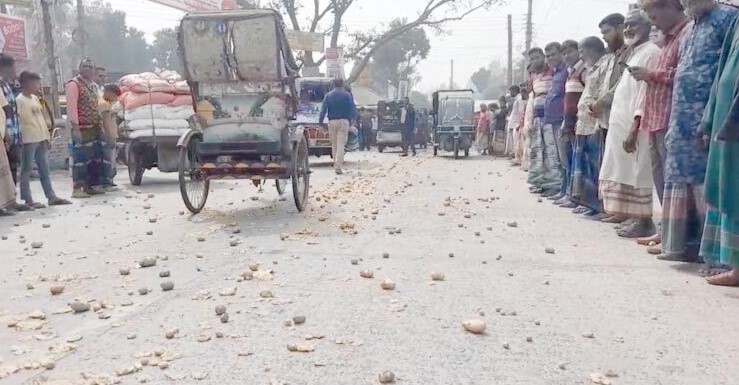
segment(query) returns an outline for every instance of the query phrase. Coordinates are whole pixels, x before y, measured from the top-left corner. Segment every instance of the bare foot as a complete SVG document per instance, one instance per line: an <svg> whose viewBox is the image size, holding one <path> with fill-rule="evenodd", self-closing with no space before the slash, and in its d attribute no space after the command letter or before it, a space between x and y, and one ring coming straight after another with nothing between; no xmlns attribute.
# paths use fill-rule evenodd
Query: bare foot
<svg viewBox="0 0 739 385"><path fill-rule="evenodd" d="M612 223L616 224L617 223L621 223L629 219L625 216L618 215L614 215L607 218L602 219L601 222L606 223Z"/></svg>
<svg viewBox="0 0 739 385"><path fill-rule="evenodd" d="M736 268L728 272L711 277L707 278L707 282L712 285L720 286L735 287L739 287L739 269Z"/></svg>
<svg viewBox="0 0 739 385"><path fill-rule="evenodd" d="M637 243L640 245L645 246L653 246L661 244L661 234L656 234L650 237L642 238L637 239Z"/></svg>

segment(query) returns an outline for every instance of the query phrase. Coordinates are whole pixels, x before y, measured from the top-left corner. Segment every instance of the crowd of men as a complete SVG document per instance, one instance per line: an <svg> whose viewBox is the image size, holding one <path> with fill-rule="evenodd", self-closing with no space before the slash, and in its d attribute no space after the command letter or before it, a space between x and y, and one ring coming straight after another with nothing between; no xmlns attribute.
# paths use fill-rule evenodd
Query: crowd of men
<svg viewBox="0 0 739 385"><path fill-rule="evenodd" d="M660 260L678 262L704 262L702 271L712 285L739 286L739 115L739 33L737 17L739 9L713 0L640 0L640 10L627 15L611 14L598 24L604 38L588 37L581 41L554 42L528 52L529 64L528 103L522 95L516 97L508 122L515 164L527 171L531 192L588 219L615 224L618 236L635 239ZM662 206L661 229L653 223L653 193L655 189ZM651 36L652 26L661 32L658 38Z"/></svg>
<svg viewBox="0 0 739 385"><path fill-rule="evenodd" d="M31 175L35 168L49 206L70 205L71 201L58 197L52 186L48 160L54 126L52 113L44 99L39 75L25 70L18 76L14 58L0 53L0 132L4 145L0 151L0 216L11 216L23 211L33 211L47 206L32 197L30 186ZM116 85L104 85L107 78L104 69L97 67L91 60L84 60L80 65L78 74L66 84L65 93L67 100L67 116L72 138L70 146L73 165L73 188L72 198L79 199L102 194L116 189L113 179L115 172L114 150L117 131L111 106L118 98L120 91ZM17 201L16 187L20 184L20 198L22 202Z"/></svg>

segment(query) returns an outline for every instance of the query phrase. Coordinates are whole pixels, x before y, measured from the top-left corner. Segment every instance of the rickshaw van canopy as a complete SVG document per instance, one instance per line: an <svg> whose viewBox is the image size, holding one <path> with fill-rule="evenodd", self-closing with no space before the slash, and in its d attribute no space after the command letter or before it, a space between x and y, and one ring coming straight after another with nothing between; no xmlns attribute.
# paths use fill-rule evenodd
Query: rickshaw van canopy
<svg viewBox="0 0 739 385"><path fill-rule="evenodd" d="M188 81L209 83L232 82L246 82L255 83L283 81L285 76L297 74L298 68L288 44L282 26L282 17L274 10L243 10L241 11L193 13L186 16L182 19L179 38L182 56Z"/></svg>

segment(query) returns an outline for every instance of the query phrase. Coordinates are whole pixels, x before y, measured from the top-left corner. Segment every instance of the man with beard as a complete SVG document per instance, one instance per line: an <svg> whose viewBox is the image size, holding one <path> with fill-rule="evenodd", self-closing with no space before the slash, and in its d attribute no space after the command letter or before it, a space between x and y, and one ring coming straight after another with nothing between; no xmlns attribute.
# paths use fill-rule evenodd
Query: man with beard
<svg viewBox="0 0 739 385"><path fill-rule="evenodd" d="M662 51L656 61L648 68L635 67L631 69L631 73L634 78L647 83L647 91L645 103L645 112L642 127L649 135L650 154L655 188L661 204L663 203L664 181L664 169L666 158L665 138L670 124L674 81L681 55L681 46L686 38L691 35L692 27L679 0L642 0L641 7L647 14L652 22L663 33L664 38ZM662 240L659 232L652 237L637 240L641 245L659 244ZM651 247L648 252L659 254L662 250L658 247Z"/></svg>
<svg viewBox="0 0 739 385"><path fill-rule="evenodd" d="M559 43L555 42L547 45L545 49L546 61L548 67L547 76L551 81L545 96L540 120L538 126L535 119L535 129L532 139L531 167L529 175L529 183L537 188L536 192L545 197L549 197L554 200L561 198L560 192L562 180L559 157L555 138L558 136L563 121L565 85L568 76L567 69L562 56L562 48Z"/></svg>
<svg viewBox="0 0 739 385"><path fill-rule="evenodd" d="M603 130L604 138L607 136L611 108L613 100L615 89L625 69L623 64L628 58L630 51L625 48L623 34L625 17L620 14L611 14L604 18L599 25L603 38L607 45L610 53L607 57L607 61L603 63L604 79L598 92L599 96L589 107L590 112L597 120L599 128ZM621 223L629 218L618 215L608 215L604 217L598 216L594 218L610 223Z"/></svg>
<svg viewBox="0 0 739 385"><path fill-rule="evenodd" d="M665 182L663 212L663 254L657 258L668 261L696 262L705 218L704 182L708 160L708 149L703 143L699 132L702 115L709 99L711 87L716 76L725 37L737 17L737 8L721 5L713 0L681 0L687 13L694 21L693 30L686 42L677 68L669 129L665 140L666 152Z"/></svg>
<svg viewBox="0 0 739 385"><path fill-rule="evenodd" d="M630 74L631 67L646 67L659 55L660 48L650 41L651 24L639 10L631 13L625 21L624 41L631 51L630 59L625 63L626 69L615 90L610 117L603 161L600 172L600 192L606 213L632 219L631 223L618 229L617 234L622 237L633 238L650 236L655 233L652 202L653 180L649 155L648 136L645 131L640 129L647 86L645 82L639 82Z"/></svg>

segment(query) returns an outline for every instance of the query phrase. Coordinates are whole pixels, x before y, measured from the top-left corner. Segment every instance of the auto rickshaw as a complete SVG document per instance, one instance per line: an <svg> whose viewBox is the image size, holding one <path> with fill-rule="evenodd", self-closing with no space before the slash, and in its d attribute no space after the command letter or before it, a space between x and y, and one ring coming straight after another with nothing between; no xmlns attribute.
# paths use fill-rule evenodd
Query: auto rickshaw
<svg viewBox="0 0 739 385"><path fill-rule="evenodd" d="M402 110L405 105L405 101L379 101L377 108L377 114L378 128L376 136L376 142L378 150L381 154L386 147L401 147L403 142L402 139L402 133L405 128L405 124L401 120Z"/></svg>
<svg viewBox="0 0 739 385"><path fill-rule="evenodd" d="M296 86L298 67L286 38L282 17L274 10L256 9L221 12L203 12L187 14L181 21L178 41L186 78L197 101L208 99L216 109L210 118L191 119L191 129L179 138L179 178L181 194L186 207L194 214L203 209L209 193L210 181L217 179L249 179L256 186L260 186L267 180L274 180L279 195L285 194L287 182L291 181L294 200L298 210L303 211L307 206L310 171L307 136L301 125L289 124L296 116L298 97Z"/></svg>
<svg viewBox="0 0 739 385"><path fill-rule="evenodd" d="M467 157L472 146L475 141L476 129L474 122L474 90L439 90L433 94L434 124L433 140L434 144L434 156L438 156L438 150L453 152L455 159L459 158L461 151Z"/></svg>

